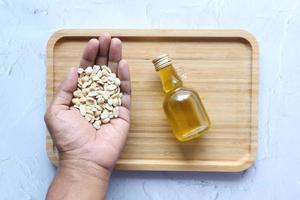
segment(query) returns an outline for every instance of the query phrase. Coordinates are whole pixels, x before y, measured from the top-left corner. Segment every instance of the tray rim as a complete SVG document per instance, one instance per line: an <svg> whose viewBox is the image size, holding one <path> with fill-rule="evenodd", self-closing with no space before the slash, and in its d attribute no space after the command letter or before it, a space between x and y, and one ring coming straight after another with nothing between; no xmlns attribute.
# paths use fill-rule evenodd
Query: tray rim
<svg viewBox="0 0 300 200"><path fill-rule="evenodd" d="M251 85L251 125L250 129L251 135L249 143L249 153L239 160L233 161L201 161L197 160L188 162L179 162L182 160L171 160L176 165L170 165L170 159L166 164L164 160L154 159L156 160L145 159L148 162L142 162L144 159L125 159L118 160L115 169L122 170L151 171L188 171L233 172L239 172L248 169L255 161L257 153L258 112L259 74L259 46L255 37L248 31L240 29L60 29L52 34L47 43L47 63L46 61L47 73L46 104L48 107L50 100L49 95L47 91L53 88L53 65L54 48L57 42L63 38L68 37L96 37L102 32L109 32L114 37L168 37L219 38L240 38L246 40L250 45L252 50ZM52 149L55 154L53 141L48 142L48 138L52 138L46 129L46 149L49 160L55 165L58 166L58 161L52 158L48 149ZM217 162L222 162L222 165L218 165Z"/></svg>

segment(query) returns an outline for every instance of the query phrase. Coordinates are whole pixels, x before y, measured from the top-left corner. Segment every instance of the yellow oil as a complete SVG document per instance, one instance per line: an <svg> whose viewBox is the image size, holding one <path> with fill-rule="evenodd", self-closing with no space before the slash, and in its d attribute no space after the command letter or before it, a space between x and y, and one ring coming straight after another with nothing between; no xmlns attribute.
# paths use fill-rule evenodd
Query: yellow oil
<svg viewBox="0 0 300 200"><path fill-rule="evenodd" d="M206 111L198 95L194 90L184 87L182 82L172 65L170 64L158 70L162 84L163 89L166 94L164 100L163 105L164 111L175 136L179 141L187 141L198 137L210 128L210 121Z"/></svg>

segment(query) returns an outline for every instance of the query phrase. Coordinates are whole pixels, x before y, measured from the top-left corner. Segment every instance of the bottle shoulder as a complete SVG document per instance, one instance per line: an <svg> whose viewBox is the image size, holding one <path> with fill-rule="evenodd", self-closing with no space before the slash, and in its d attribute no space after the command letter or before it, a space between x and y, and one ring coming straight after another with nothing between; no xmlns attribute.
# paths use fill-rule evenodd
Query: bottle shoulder
<svg viewBox="0 0 300 200"><path fill-rule="evenodd" d="M164 100L166 102L171 100L182 101L186 99L190 98L194 96L195 96L199 95L192 89L184 87L181 87L167 93L166 94Z"/></svg>
<svg viewBox="0 0 300 200"><path fill-rule="evenodd" d="M181 94L194 94L196 93L193 89L182 86L183 87L180 87L176 89L166 93L166 97L168 94L168 96L172 96L176 95L174 96Z"/></svg>

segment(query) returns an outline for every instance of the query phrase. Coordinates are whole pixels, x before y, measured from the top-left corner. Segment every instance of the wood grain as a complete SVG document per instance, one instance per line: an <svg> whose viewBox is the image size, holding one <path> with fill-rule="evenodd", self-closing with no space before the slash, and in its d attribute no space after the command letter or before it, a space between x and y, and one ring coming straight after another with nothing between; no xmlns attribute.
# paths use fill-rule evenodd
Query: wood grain
<svg viewBox="0 0 300 200"><path fill-rule="evenodd" d="M115 37L119 37L123 42L123 57L129 62L132 81L132 101L131 126L128 140L115 169L126 170L206 171L218 171L231 172L244 170L251 166L256 157L257 141L258 49L258 45L254 37L246 31L238 30L62 30L55 33L49 40L47 50L47 103L51 100L55 89L63 79L71 66L78 66L80 57L86 42L92 37L96 37L102 32L109 32ZM183 143L178 142L172 134L162 109L163 94L158 75L150 61L161 53L168 53L173 60L175 66L183 67L187 77L184 81L185 85L194 89L198 92L212 121L212 127L209 132L198 139ZM57 153L50 137L47 133L47 150L49 158L54 164L58 165Z"/></svg>

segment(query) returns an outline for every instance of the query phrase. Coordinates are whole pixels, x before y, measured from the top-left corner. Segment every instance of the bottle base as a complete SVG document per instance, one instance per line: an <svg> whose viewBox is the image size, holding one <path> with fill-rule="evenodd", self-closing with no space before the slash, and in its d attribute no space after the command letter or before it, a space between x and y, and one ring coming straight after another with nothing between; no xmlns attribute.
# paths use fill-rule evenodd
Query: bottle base
<svg viewBox="0 0 300 200"><path fill-rule="evenodd" d="M205 133L209 128L208 126L203 126L196 128L186 133L179 136L180 137L176 136L177 140L181 141L182 142L188 141L199 137Z"/></svg>

